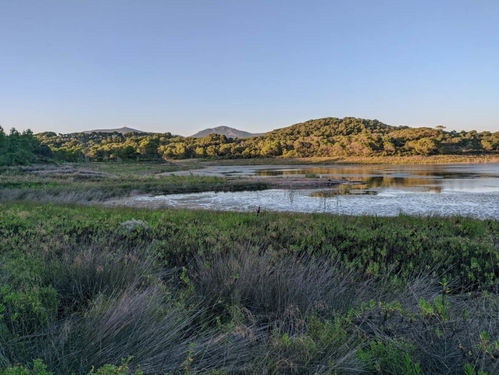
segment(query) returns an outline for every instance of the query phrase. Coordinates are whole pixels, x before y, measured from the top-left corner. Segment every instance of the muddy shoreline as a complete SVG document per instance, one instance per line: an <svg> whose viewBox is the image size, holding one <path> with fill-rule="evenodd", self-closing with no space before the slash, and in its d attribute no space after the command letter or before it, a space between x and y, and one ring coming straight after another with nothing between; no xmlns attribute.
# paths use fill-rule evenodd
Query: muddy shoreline
<svg viewBox="0 0 499 375"><path fill-rule="evenodd" d="M310 178L297 176L299 177L261 177L235 178L233 179L242 182L267 184L272 189L305 189L329 187L347 184L352 185L363 183L360 181L351 181L343 179L333 179L324 177Z"/></svg>

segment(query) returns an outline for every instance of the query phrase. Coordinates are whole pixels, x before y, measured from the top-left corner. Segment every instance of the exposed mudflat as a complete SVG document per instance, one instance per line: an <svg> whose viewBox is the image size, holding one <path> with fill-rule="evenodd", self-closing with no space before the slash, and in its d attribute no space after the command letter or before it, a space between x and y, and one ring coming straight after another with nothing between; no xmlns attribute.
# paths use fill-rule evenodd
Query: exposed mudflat
<svg viewBox="0 0 499 375"><path fill-rule="evenodd" d="M349 181L345 179L319 178L313 178L301 177L289 177L285 178L279 177L251 177L243 179L239 181L256 182L260 182L268 184L269 188L296 189L327 187L349 184L353 185L363 183L360 181Z"/></svg>
<svg viewBox="0 0 499 375"><path fill-rule="evenodd" d="M234 177L242 177L255 176L260 171L269 170L267 169L278 170L283 169L288 170L292 169L299 170L299 168L307 168L307 165L300 166L278 165L227 165L209 165L204 168L173 172L167 172L162 175L170 175L187 176L191 175L200 176Z"/></svg>
<svg viewBox="0 0 499 375"><path fill-rule="evenodd" d="M266 174L268 170L275 171L298 172L311 167L304 165L293 166L285 165L256 165L234 166L214 166L208 166L204 168L175 172L164 173L163 175L168 175L187 176L191 175L198 176L206 176L225 177L231 179L236 178L241 181L266 183L271 188L295 189L312 188L335 186L343 184L357 184L362 181L353 181L342 178L335 178L331 176L323 175L319 175L307 176L307 173L298 173Z"/></svg>

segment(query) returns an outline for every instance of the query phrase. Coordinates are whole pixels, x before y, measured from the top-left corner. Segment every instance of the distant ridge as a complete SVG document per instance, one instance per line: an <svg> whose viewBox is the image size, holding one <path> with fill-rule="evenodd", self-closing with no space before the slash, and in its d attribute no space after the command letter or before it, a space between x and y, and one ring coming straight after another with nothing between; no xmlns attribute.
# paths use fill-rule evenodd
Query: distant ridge
<svg viewBox="0 0 499 375"><path fill-rule="evenodd" d="M200 158L245 158L274 157L295 158L318 157L331 157L340 158L353 156L365 158L390 156L395 157L439 155L487 155L497 157L499 153L499 133L469 131L465 132L446 131L443 126L431 127L415 127L387 125L377 120L349 117L340 118L329 117L310 120L268 132L259 137L247 138L258 135L225 126L207 129L197 133L192 137L185 137L168 133L143 132L127 127L116 129L101 129L93 132L65 134L57 134L53 132L40 133L36 135L44 144L61 155L64 160L79 160L83 157L98 161L118 159L125 160L146 160ZM131 132L132 138L126 135L113 137L113 132ZM211 139L193 137L204 137L214 133L221 136Z"/></svg>
<svg viewBox="0 0 499 375"><path fill-rule="evenodd" d="M224 135L229 138L248 138L263 135L263 133L252 133L240 130L226 126L220 126L218 127L205 129L194 134L192 137L196 138L200 138L205 137L211 134L215 134Z"/></svg>
<svg viewBox="0 0 499 375"><path fill-rule="evenodd" d="M123 134L130 133L146 133L146 132L139 130L127 127L120 127L122 128L106 129L97 129L80 132L83 133L87 134L94 133L119 133Z"/></svg>

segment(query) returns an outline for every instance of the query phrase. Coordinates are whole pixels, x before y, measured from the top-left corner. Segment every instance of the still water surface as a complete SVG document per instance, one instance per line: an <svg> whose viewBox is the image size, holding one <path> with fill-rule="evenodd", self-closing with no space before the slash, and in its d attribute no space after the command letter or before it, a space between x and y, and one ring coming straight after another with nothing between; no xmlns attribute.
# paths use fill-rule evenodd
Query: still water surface
<svg viewBox="0 0 499 375"><path fill-rule="evenodd" d="M402 213L412 215L461 215L474 217L499 219L499 164L468 164L466 165L380 165L368 166L362 165L296 166L244 166L214 167L199 174L222 175L227 176L289 177L306 176L313 178L343 179L350 182L332 188L292 190L288 189L218 193L212 192L150 196L137 196L128 199L124 204L135 206L191 208L243 211L267 210L276 211L309 212L321 212L337 214L393 216Z"/></svg>

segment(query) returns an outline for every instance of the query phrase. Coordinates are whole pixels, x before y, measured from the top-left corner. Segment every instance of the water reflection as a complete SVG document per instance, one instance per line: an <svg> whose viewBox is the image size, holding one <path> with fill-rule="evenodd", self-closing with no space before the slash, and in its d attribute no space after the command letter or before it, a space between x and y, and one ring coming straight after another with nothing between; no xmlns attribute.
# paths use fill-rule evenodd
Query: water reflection
<svg viewBox="0 0 499 375"><path fill-rule="evenodd" d="M393 216L402 213L412 215L460 215L484 218L499 219L499 164L476 165L402 166L323 166L319 167L261 166L232 166L223 170L231 173L231 176L278 176L315 174L320 177L327 177L333 179L343 179L353 182L329 188L292 190L283 188L258 191L210 192L153 196L135 196L110 203L144 207L157 207L196 208L256 212L260 210L304 212L325 212L335 214Z"/></svg>
<svg viewBox="0 0 499 375"><path fill-rule="evenodd" d="M253 174L262 177L270 177L283 176L281 177L316 175L321 178L343 179L356 184L358 188L367 189L394 188L440 193L445 190L474 190L486 187L495 189L499 187L498 179L499 175L498 164L490 165L455 165L389 166L384 165L368 166L354 165L346 166L340 165L315 167L307 166L296 168L289 167L271 168L255 170Z"/></svg>
<svg viewBox="0 0 499 375"><path fill-rule="evenodd" d="M419 166L415 165L375 165L371 166L361 165L331 165L318 167L310 166L304 166L297 168L290 167L266 168L255 170L254 174L260 176L276 176L297 175L314 174L326 176L333 175L353 176L372 175L381 175L385 176L392 175L400 175L401 177L418 176L424 176L432 178L474 178L497 177L496 168L489 168L490 165L485 166L475 165L423 165ZM238 172L234 169L233 174Z"/></svg>

